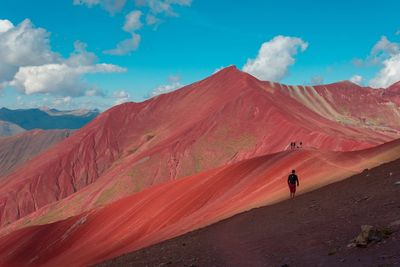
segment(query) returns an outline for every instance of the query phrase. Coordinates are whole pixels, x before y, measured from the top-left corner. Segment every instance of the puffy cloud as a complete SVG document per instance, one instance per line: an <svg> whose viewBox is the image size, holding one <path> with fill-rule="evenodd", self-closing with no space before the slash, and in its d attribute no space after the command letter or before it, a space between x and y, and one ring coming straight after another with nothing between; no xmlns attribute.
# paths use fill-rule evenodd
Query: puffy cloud
<svg viewBox="0 0 400 267"><path fill-rule="evenodd" d="M82 80L82 75L90 73L100 73L123 72L124 69L114 65L108 64L98 64L83 66L77 66L69 65L65 63L59 64L49 64L38 66L33 66L21 67L10 85L16 88L26 94L49 93L57 95L74 96L81 96L85 95L89 96L94 95L93 87Z"/></svg>
<svg viewBox="0 0 400 267"><path fill-rule="evenodd" d="M7 31L13 28L14 26L11 21L7 20L0 20L0 33L6 32Z"/></svg>
<svg viewBox="0 0 400 267"><path fill-rule="evenodd" d="M96 6L94 5L99 5L104 9L110 13L113 14L122 10L126 3L126 0L73 0L73 4L76 5L85 5L89 7Z"/></svg>
<svg viewBox="0 0 400 267"><path fill-rule="evenodd" d="M370 54L365 58L367 59L355 59L353 60L353 64L358 67L368 66L373 65L378 65L383 63L381 62L390 57L399 53L400 51L400 45L396 43L392 42L389 41L386 36L381 36L380 40L375 44L371 50Z"/></svg>
<svg viewBox="0 0 400 267"><path fill-rule="evenodd" d="M161 85L157 87L150 93L150 97L152 97L167 93L174 91L177 89L181 88L183 86L180 82L180 77L178 76L171 76L168 78L169 84L163 85Z"/></svg>
<svg viewBox="0 0 400 267"><path fill-rule="evenodd" d="M115 91L112 95L112 96L115 100L114 105L118 105L123 103L131 101L130 100L130 94L127 92L123 90L119 90L121 91Z"/></svg>
<svg viewBox="0 0 400 267"><path fill-rule="evenodd" d="M116 91L113 93L113 97L116 98L126 98L130 96L129 93L123 90L119 90L121 91Z"/></svg>
<svg viewBox="0 0 400 267"><path fill-rule="evenodd" d="M25 94L46 93L52 93L56 95L89 96L98 95L97 91L91 86L82 80L82 75L90 73L101 73L124 72L126 69L110 64L97 64L90 66L80 66L76 67L64 63L60 64L50 64L38 66L21 67L14 79L10 84L24 92Z"/></svg>
<svg viewBox="0 0 400 267"><path fill-rule="evenodd" d="M143 25L141 22L142 11L136 10L131 12L127 15L126 14L125 23L123 29L128 32L133 32L140 29Z"/></svg>
<svg viewBox="0 0 400 267"><path fill-rule="evenodd" d="M15 27L10 21L1 21L0 42L0 87L10 86L25 94L50 93L56 95L71 96L94 95L101 95L100 91L84 81L83 75L93 73L102 73L121 72L126 70L122 68L111 64L98 64L96 55L86 50L86 45L80 42L75 42L75 50L68 58L64 58L57 53L51 50L49 38L50 34L44 29L34 27L30 20L27 19Z"/></svg>
<svg viewBox="0 0 400 267"><path fill-rule="evenodd" d="M257 56L253 59L248 59L246 64L243 66L243 70L262 80L279 81L287 74L288 67L294 64L295 61L294 56L298 53L299 49L302 52L306 50L309 45L301 39L296 37L280 36L275 37L271 40L262 44Z"/></svg>
<svg viewBox="0 0 400 267"><path fill-rule="evenodd" d="M356 84L358 85L362 85L363 81L363 77L360 75L353 75L350 79L351 82Z"/></svg>
<svg viewBox="0 0 400 267"><path fill-rule="evenodd" d="M392 42L389 41L386 36L382 36L380 40L375 44L371 51L372 56L373 55L377 55L378 56L382 54L385 55L389 55L389 56L397 54L400 52L400 48L399 44Z"/></svg>
<svg viewBox="0 0 400 267"><path fill-rule="evenodd" d="M128 54L132 52L133 51L137 50L141 40L141 36L138 34L133 33L131 36L132 37L125 40L124 40L117 44L116 48L104 51L105 54L115 55L119 56Z"/></svg>
<svg viewBox="0 0 400 267"><path fill-rule="evenodd" d="M155 27L163 21L158 16L175 16L179 15L174 10L173 6L190 6L193 0L134 0L137 10L132 11L126 15L124 24L121 28L132 35L130 37L118 43L115 48L106 50L103 52L106 54L115 55L119 56L128 54L136 50L139 46L141 40L141 36L138 32L143 26L141 19L144 14L145 16L145 21L146 25ZM99 5L112 14L117 12L123 10L126 5L126 0L73 0L73 5L85 5L89 7ZM141 11L143 10L147 11L144 13Z"/></svg>
<svg viewBox="0 0 400 267"><path fill-rule="evenodd" d="M387 59L383 61L383 67L378 73L370 82L370 86L376 88L384 88L388 87L394 83L400 81L400 53L395 55L394 55Z"/></svg>
<svg viewBox="0 0 400 267"><path fill-rule="evenodd" d="M0 31L0 84L5 84L13 79L14 75L17 73L20 66L35 66L52 62L59 62L61 58L60 55L51 51L49 43L49 33L43 29L34 27L30 20L27 19L15 27L14 25L8 21L3 21L2 31Z"/></svg>
<svg viewBox="0 0 400 267"><path fill-rule="evenodd" d="M385 88L400 80L400 44L393 42L389 41L386 36L382 36L379 41L375 44L371 50L370 56L367 60L371 61L375 64L381 65L381 69L379 71L369 82L369 86L376 88Z"/></svg>

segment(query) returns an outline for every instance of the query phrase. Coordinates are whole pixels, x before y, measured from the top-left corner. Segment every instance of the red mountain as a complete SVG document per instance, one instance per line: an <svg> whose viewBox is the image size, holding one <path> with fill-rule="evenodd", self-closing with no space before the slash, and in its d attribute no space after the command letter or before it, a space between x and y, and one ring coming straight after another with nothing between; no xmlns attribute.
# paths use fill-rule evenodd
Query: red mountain
<svg viewBox="0 0 400 267"><path fill-rule="evenodd" d="M345 151L366 148L400 137L400 114L393 109L398 106L391 96L370 89L342 83L318 87L290 87L261 81L233 67L229 67L206 79L171 93L159 96L141 103L128 103L113 108L103 113L82 129L78 130L69 138L40 155L0 182L0 217L2 225L8 224L33 212L48 204L61 200L78 191L85 190L79 199L71 196L74 200L62 215L50 216L50 221L81 212L142 190L159 183L177 179L219 166L287 149L291 141L302 141L305 147L329 150ZM370 112L365 109L375 110Z"/></svg>
<svg viewBox="0 0 400 267"><path fill-rule="evenodd" d="M39 225L19 230L0 238L0 266L87 266L132 251L136 250L208 225L249 209L277 202L287 197L286 177L291 168L296 168L301 174L301 191L306 192L330 183L341 180L361 171L398 158L400 154L400 140L370 149L352 152L324 152L313 150L305 150L286 151L266 156L256 157L203 172L183 179L171 181L146 189L141 192L109 204L102 208L92 210L51 224Z"/></svg>

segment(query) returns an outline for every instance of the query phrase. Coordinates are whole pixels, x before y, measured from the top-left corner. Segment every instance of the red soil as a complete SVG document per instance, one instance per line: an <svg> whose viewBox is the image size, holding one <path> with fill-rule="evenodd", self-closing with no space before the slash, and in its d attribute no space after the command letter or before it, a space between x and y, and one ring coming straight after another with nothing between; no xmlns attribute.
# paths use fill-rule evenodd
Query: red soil
<svg viewBox="0 0 400 267"><path fill-rule="evenodd" d="M396 160L347 179L297 197L293 200L288 200L275 205L255 209L235 216L207 227L117 258L98 265L103 267L108 266L251 266L318 266L400 266L400 185L394 184L400 180L400 160ZM381 229L395 232L381 242L369 245L367 248L347 247L351 240L360 233L360 225L369 224Z"/></svg>
<svg viewBox="0 0 400 267"><path fill-rule="evenodd" d="M245 160L182 179L168 182L148 189L110 204L100 209L95 209L80 215L55 223L30 227L13 232L0 239L0 266L83 266L91 264L151 245L211 224L239 213L253 208L275 203L287 198L288 192L286 181L287 174L293 168L297 169L301 178L300 194L343 179L363 170L397 158L400 152L400 141L395 141L378 147L362 151L348 152L324 152L313 150L289 151Z"/></svg>
<svg viewBox="0 0 400 267"><path fill-rule="evenodd" d="M320 96L316 102L326 99L321 105L310 106L308 89L302 90L295 96L287 92L288 88L284 86L274 86L230 67L204 80L185 87L172 93L159 96L142 103L128 103L113 108L102 114L70 137L34 159L15 172L0 181L0 225L7 225L45 206L70 196L76 192L85 190L65 211L66 215L72 215L110 202L160 183L191 175L223 165L258 156L285 150L291 141L303 141L306 147L326 150L347 151L370 147L400 137L399 116L393 109L399 105L391 101L392 96L364 93L365 88L355 87L349 91L345 83L329 86L327 90L316 90ZM350 92L352 96L350 102L343 101ZM379 121L375 114L384 114ZM375 111L366 113L366 109ZM61 217L55 216L55 221Z"/></svg>

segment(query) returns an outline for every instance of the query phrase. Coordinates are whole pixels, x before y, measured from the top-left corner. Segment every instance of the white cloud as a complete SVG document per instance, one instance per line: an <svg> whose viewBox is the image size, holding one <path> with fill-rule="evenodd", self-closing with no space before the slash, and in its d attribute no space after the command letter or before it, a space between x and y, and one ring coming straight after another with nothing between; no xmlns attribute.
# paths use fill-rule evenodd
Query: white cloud
<svg viewBox="0 0 400 267"><path fill-rule="evenodd" d="M369 56L370 61L372 57L373 62L382 66L378 73L369 81L369 86L376 88L386 88L396 82L400 81L400 44L393 42L389 41L386 36L382 36L378 42L374 45Z"/></svg>
<svg viewBox="0 0 400 267"><path fill-rule="evenodd" d="M11 21L7 20L0 20L0 33L6 32L7 31L13 28L14 26Z"/></svg>
<svg viewBox="0 0 400 267"><path fill-rule="evenodd" d="M128 54L136 50L139 46L141 39L141 35L134 32L141 29L143 25L141 21L142 12L138 10L135 10L126 15L125 19L125 23L123 27L123 30L130 33L131 37L120 42L116 46L116 48L104 51L105 54L120 56Z"/></svg>
<svg viewBox="0 0 400 267"><path fill-rule="evenodd" d="M33 66L21 67L10 85L16 88L27 95L41 93L49 93L59 95L74 96L74 97L86 95L93 95L93 88L81 79L82 75L92 73L102 73L123 72L125 70L117 66L109 64L98 64L83 66L74 66L64 63L60 64L49 64L38 66Z"/></svg>
<svg viewBox="0 0 400 267"><path fill-rule="evenodd" d="M49 44L49 34L46 30L39 28L35 28L32 24L30 20L27 19L15 27L11 24L6 22L2 23L9 26L3 26L3 30L7 28L9 30L0 32L0 84L4 84L12 80L14 76L18 71L18 68L22 66L34 66L54 62L59 62L61 59L60 55L52 51Z"/></svg>
<svg viewBox="0 0 400 267"><path fill-rule="evenodd" d="M171 76L168 78L169 84L163 85L161 85L157 87L150 93L150 97L152 97L167 93L174 91L184 86L180 83L180 77L178 76Z"/></svg>
<svg viewBox="0 0 400 267"><path fill-rule="evenodd" d="M400 45L396 43L392 42L389 41L386 36L381 36L380 40L375 44L371 50L370 54L365 58L367 59L360 59L358 58L353 60L353 64L358 67L369 66L374 65L378 65L382 64L382 62L390 57L399 53L400 53Z"/></svg>
<svg viewBox="0 0 400 267"><path fill-rule="evenodd" d="M121 91L116 91L113 93L113 97L116 98L125 98L129 97L129 93L123 90L119 90Z"/></svg>
<svg viewBox="0 0 400 267"><path fill-rule="evenodd" d="M67 97L57 98L53 99L52 102L51 102L53 106L57 107L61 107L65 108L66 107L70 107L73 102L72 97L68 96Z"/></svg>
<svg viewBox="0 0 400 267"><path fill-rule="evenodd" d="M137 50L141 40L141 36L138 34L133 33L131 36L132 37L125 40L124 40L117 44L116 48L104 51L105 54L115 55L119 56L128 54L132 52L133 51Z"/></svg>
<svg viewBox="0 0 400 267"><path fill-rule="evenodd" d="M124 7L126 3L126 0L73 0L73 4L76 5L85 5L89 7L92 7L96 5L100 5L100 6L111 14L115 14L117 12L121 11Z"/></svg>
<svg viewBox="0 0 400 267"><path fill-rule="evenodd" d="M306 50L309 44L305 42L302 39L295 37L282 36L280 35L267 42L263 43L255 59L248 59L246 64L243 66L243 70L262 80L279 81L287 74L288 67L294 64L295 61L294 56L298 53L298 49L302 52Z"/></svg>
<svg viewBox="0 0 400 267"><path fill-rule="evenodd" d="M400 52L399 54L391 56L391 57L383 61L383 67L378 73L370 82L370 86L376 88L386 88L393 84L394 83L400 81Z"/></svg>
<svg viewBox="0 0 400 267"><path fill-rule="evenodd" d="M2 30L0 34L0 87L10 86L15 88L20 92L26 94L49 93L56 95L71 96L78 96L94 94L100 95L100 91L84 81L83 76L90 73L102 73L121 72L126 70L122 68L111 64L97 64L98 59L96 55L86 50L86 45L80 42L75 42L75 50L68 58L64 58L57 53L51 50L49 37L51 35L44 29L36 27L27 19L15 27L10 23L2 21Z"/></svg>
<svg viewBox="0 0 400 267"><path fill-rule="evenodd" d="M123 90L119 90L121 91L115 91L112 95L112 96L115 100L114 105L118 105L123 103L131 101L130 100L130 94L127 92Z"/></svg>
<svg viewBox="0 0 400 267"><path fill-rule="evenodd" d="M318 76L313 76L311 79L309 84L312 85L319 85L323 84L324 80L325 79L321 76L316 75Z"/></svg>
<svg viewBox="0 0 400 267"><path fill-rule="evenodd" d="M141 21L142 12L138 10L137 10L130 12L127 16L126 14L125 23L123 29L128 32L133 32L140 29L143 25Z"/></svg>
<svg viewBox="0 0 400 267"><path fill-rule="evenodd" d="M400 35L400 29L396 31L395 35Z"/></svg>
<svg viewBox="0 0 400 267"><path fill-rule="evenodd" d="M146 24L150 26L156 26L162 22L161 20L153 15L149 14L147 14L146 17Z"/></svg>
<svg viewBox="0 0 400 267"><path fill-rule="evenodd" d="M357 84L358 85L362 85L363 81L363 77L360 75L353 75L349 80L353 83Z"/></svg>
<svg viewBox="0 0 400 267"><path fill-rule="evenodd" d="M192 4L192 0L135 0L136 5L139 7L145 7L149 8L150 12L154 14L164 14L168 16L177 16L177 15L173 9L173 5L184 6L189 6Z"/></svg>
<svg viewBox="0 0 400 267"><path fill-rule="evenodd" d="M137 9L132 11L126 15L124 24L121 28L132 35L130 37L118 43L115 48L106 50L103 53L118 56L129 54L138 49L141 39L141 35L137 32L143 28L142 18L145 14L145 22L147 26L157 27L162 21L158 16L165 16L169 17L178 15L174 10L174 6L190 6L193 0L134 0ZM99 5L112 14L123 10L127 5L127 0L73 0L73 5L84 5L91 7Z"/></svg>
<svg viewBox="0 0 400 267"><path fill-rule="evenodd" d="M400 52L400 48L399 44L392 42L389 41L386 36L382 36L380 40L375 44L371 51L372 56L373 55L377 55L378 56L382 54L392 56L390 55L395 55L399 53Z"/></svg>

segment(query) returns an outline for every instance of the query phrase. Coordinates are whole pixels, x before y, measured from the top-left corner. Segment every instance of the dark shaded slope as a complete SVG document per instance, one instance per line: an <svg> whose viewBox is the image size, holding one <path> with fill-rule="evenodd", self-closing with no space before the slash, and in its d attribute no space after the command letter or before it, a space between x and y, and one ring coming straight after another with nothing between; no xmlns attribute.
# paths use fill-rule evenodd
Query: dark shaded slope
<svg viewBox="0 0 400 267"><path fill-rule="evenodd" d="M4 121L0 121L0 136L11 136L20 133L24 132L26 130L13 123Z"/></svg>
<svg viewBox="0 0 400 267"><path fill-rule="evenodd" d="M82 116L70 115L57 115L53 116L46 112L39 109L26 109L12 110L5 108L0 108L0 120L7 121L16 124L21 127L27 130L36 129L79 129L92 120L99 114L95 112L86 114Z"/></svg>
<svg viewBox="0 0 400 267"><path fill-rule="evenodd" d="M292 266L400 266L400 232L397 231L384 241L365 248L346 248L350 241L360 233L360 225L368 224L380 227L386 227L395 221L400 220L400 185L394 184L400 180L400 160L396 160L342 181L298 197L293 201L287 201L274 205L252 210L238 215L205 228L190 233L106 262L97 266L281 266L285 264ZM399 230L400 225L392 226L392 230Z"/></svg>
<svg viewBox="0 0 400 267"><path fill-rule="evenodd" d="M0 137L0 178L9 174L30 159L49 148L53 145L65 139L71 134L71 130L34 130L8 137Z"/></svg>

